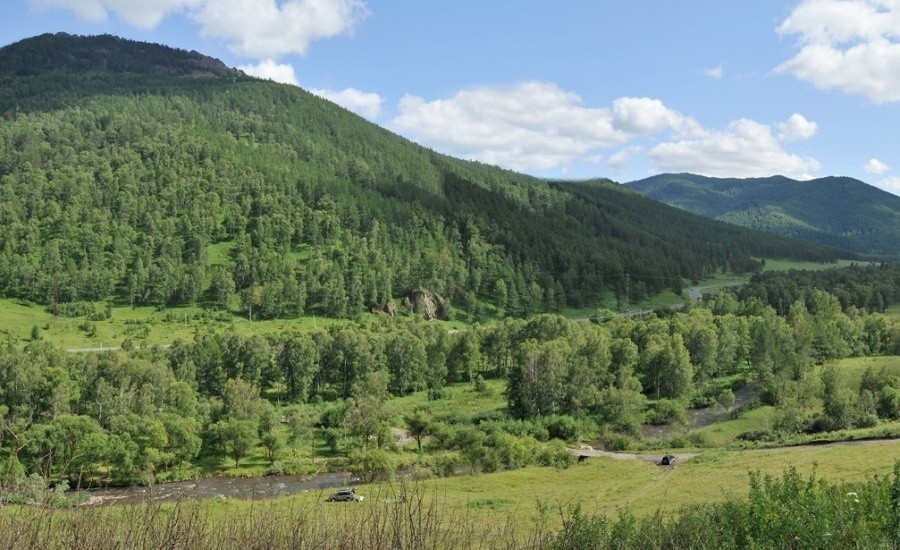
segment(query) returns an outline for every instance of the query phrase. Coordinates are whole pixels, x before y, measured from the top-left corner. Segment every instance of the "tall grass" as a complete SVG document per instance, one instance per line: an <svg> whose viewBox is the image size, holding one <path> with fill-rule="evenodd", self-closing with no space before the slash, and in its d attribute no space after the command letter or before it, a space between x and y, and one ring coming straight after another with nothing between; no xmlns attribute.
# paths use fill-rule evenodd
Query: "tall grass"
<svg viewBox="0 0 900 550"><path fill-rule="evenodd" d="M420 487L401 485L389 488L363 503L309 503L302 500L255 502L225 510L201 501L184 501L169 505L149 502L137 505L91 507L72 510L31 507L0 507L0 547L22 550L55 549L193 549L212 548L225 550L266 549L380 549L423 549L430 548L463 549L546 548L550 537L539 524L511 516L501 523L479 521L477 512L457 511L448 514L438 497Z"/></svg>
<svg viewBox="0 0 900 550"><path fill-rule="evenodd" d="M550 544L550 548L593 548L714 549L718 550L741 549L844 549L895 550L900 548L900 460L894 467L893 478L874 478L868 482L851 484L830 484L812 475L805 479L795 469L789 469L780 477L751 474L751 491L746 499L686 507L669 517L659 513L639 518L625 510L613 519L603 516L584 516L578 508L574 509Z"/></svg>

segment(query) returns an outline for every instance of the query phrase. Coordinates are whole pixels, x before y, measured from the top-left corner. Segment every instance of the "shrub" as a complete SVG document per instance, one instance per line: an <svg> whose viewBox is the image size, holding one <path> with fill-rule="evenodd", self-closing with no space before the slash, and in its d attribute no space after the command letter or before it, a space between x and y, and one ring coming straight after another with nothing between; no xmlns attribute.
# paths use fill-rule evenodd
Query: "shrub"
<svg viewBox="0 0 900 550"><path fill-rule="evenodd" d="M435 467L437 475L444 477L449 477L455 475L460 463L460 459L457 453L450 453L438 457L435 462Z"/></svg>
<svg viewBox="0 0 900 550"><path fill-rule="evenodd" d="M735 439L740 441L757 442L770 442L777 441L778 437L776 433L768 430L752 430L743 432L737 435Z"/></svg>
<svg viewBox="0 0 900 550"><path fill-rule="evenodd" d="M699 447L709 447L713 446L706 433L700 432L691 432L687 437L688 441L694 446Z"/></svg>
<svg viewBox="0 0 900 550"><path fill-rule="evenodd" d="M574 441L578 440L580 435L579 424L573 417L566 415L549 417L545 420L546 424L546 430L550 438L566 441Z"/></svg>
<svg viewBox="0 0 900 550"><path fill-rule="evenodd" d="M633 442L631 438L626 435L612 432L608 432L601 436L601 441L605 450L612 451L625 451L632 448Z"/></svg>
<svg viewBox="0 0 900 550"><path fill-rule="evenodd" d="M537 454L536 459L537 463L542 466L553 467L560 469L569 467L576 462L576 457L569 450L561 440L553 440L541 446Z"/></svg>
<svg viewBox="0 0 900 550"><path fill-rule="evenodd" d="M677 400L669 399L659 399L653 406L648 422L653 425L678 424L685 424L687 420L683 404Z"/></svg>

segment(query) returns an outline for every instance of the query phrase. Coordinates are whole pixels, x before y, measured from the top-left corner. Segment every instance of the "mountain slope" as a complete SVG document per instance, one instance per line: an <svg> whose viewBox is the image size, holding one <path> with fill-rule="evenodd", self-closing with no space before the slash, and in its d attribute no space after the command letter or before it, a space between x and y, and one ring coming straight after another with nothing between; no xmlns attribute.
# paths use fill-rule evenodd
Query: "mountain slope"
<svg viewBox="0 0 900 550"><path fill-rule="evenodd" d="M50 304L103 299L154 305L205 303L233 309L237 303L263 317L293 316L307 311L342 316L385 306L424 286L475 314L484 300L515 314L595 302L604 292L626 293L635 300L724 267L750 269L753 257L774 256L821 260L835 259L837 251L741 230L723 230L724 225L664 207L611 184L601 184L609 193L600 197L489 166L457 160L420 147L299 88L251 78L199 54L109 37L44 35L0 49L0 253L0 293Z"/></svg>
<svg viewBox="0 0 900 550"><path fill-rule="evenodd" d="M900 252L900 198L852 178L830 177L801 182L780 176L766 178L732 179L712 178L690 174L663 174L625 184L644 195L695 213L744 226L846 249L873 256L897 256Z"/></svg>

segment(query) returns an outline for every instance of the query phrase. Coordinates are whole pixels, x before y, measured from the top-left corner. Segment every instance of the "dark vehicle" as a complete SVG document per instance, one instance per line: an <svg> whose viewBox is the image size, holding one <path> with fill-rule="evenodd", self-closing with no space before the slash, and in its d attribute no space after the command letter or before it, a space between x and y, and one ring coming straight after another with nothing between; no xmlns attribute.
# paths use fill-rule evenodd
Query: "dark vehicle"
<svg viewBox="0 0 900 550"><path fill-rule="evenodd" d="M660 461L660 465L667 466L674 465L677 458L673 455L664 455Z"/></svg>
<svg viewBox="0 0 900 550"><path fill-rule="evenodd" d="M327 500L329 502L359 502L363 501L363 496L359 495L355 493L355 489L351 488L349 489L343 489L329 496Z"/></svg>

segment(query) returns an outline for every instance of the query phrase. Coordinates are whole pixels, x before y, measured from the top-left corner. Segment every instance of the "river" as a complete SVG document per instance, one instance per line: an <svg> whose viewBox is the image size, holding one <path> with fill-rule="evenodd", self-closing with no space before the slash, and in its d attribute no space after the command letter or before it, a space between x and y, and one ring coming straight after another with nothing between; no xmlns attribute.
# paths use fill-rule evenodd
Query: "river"
<svg viewBox="0 0 900 550"><path fill-rule="evenodd" d="M211 477L188 481L174 482L144 486L133 486L121 488L95 489L87 491L92 497L86 505L112 504L131 504L153 502L178 501L188 499L224 499L228 498L249 499L264 499L287 496L308 491L320 491L340 487L345 487L360 483L359 478L349 473L324 473L311 476L291 475L241 478L233 477Z"/></svg>

